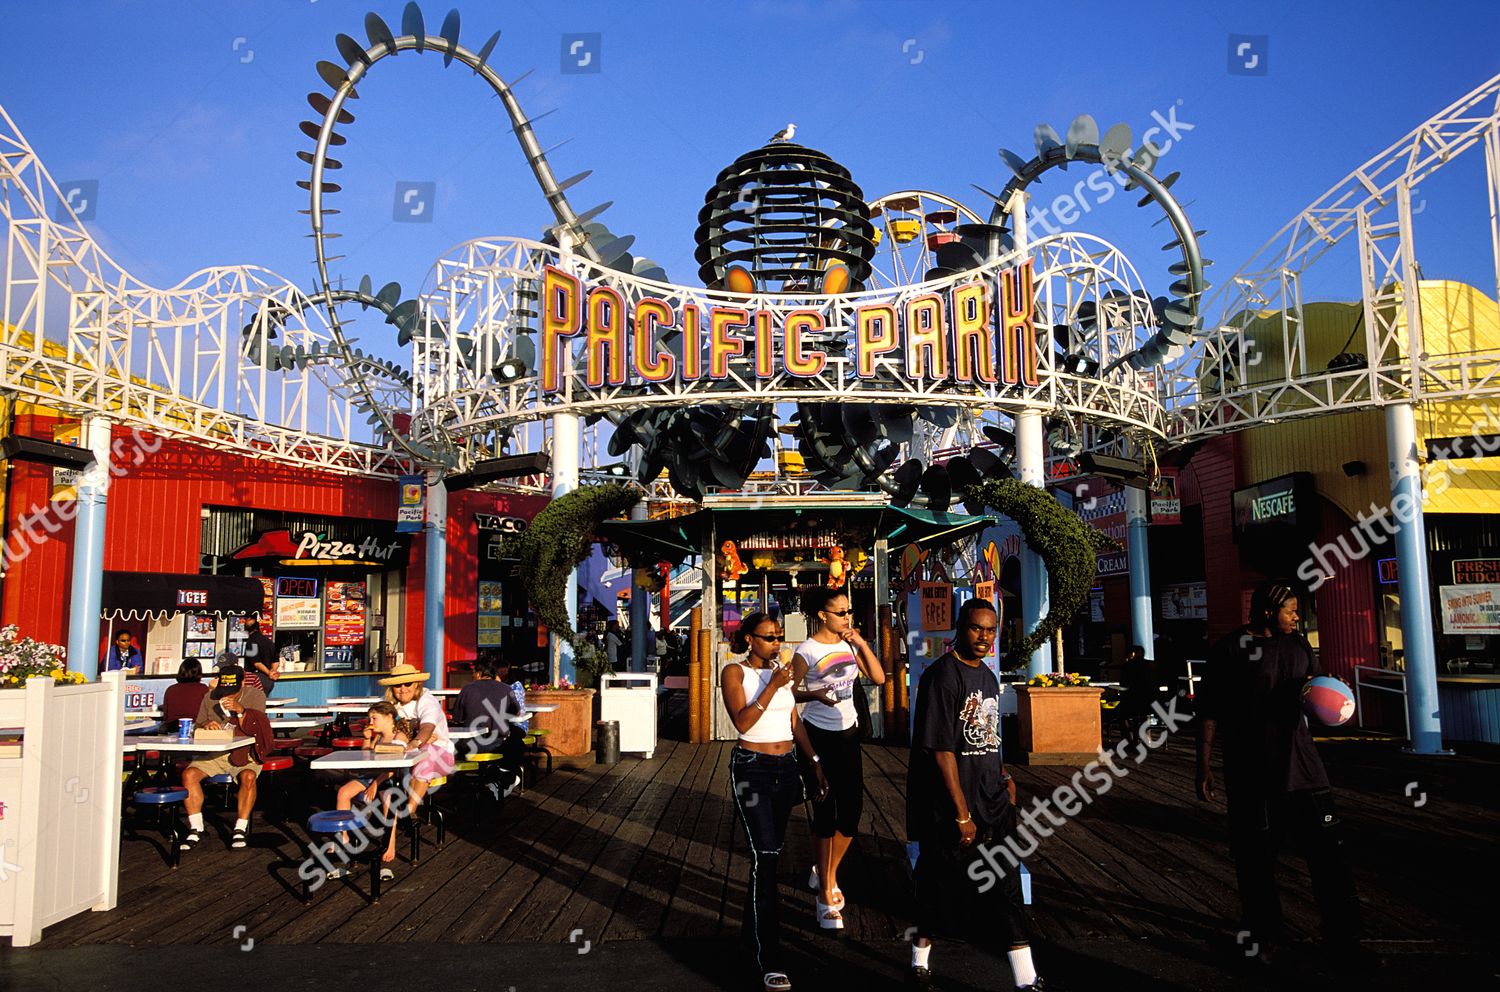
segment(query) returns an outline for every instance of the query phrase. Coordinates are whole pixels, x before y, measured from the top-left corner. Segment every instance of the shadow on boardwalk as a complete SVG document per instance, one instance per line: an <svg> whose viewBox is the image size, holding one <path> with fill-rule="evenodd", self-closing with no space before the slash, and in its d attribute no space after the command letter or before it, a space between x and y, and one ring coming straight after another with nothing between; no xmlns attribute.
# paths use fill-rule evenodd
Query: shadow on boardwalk
<svg viewBox="0 0 1500 992"><path fill-rule="evenodd" d="M0 951L3 987L145 988L250 966L290 988L400 975L433 989L746 988L735 946L747 876L744 844L728 797L726 744L698 745L664 741L652 761L627 758L614 767L557 771L477 825L464 801L450 814L450 840L440 851L427 844L420 864L397 863L397 881L371 906L365 879L325 886L306 909L290 892L307 839L296 821L279 828L258 817L250 850L231 852L210 838L173 873L146 839L123 844L119 908L73 918L49 928L40 949ZM1232 936L1238 906L1221 811L1191 798L1191 748L1175 741L1149 757L1049 838L1027 862L1033 878L1038 956L1052 987L1257 988L1267 979L1243 974ZM1369 988L1421 987L1437 976L1491 984L1498 963L1492 955L1500 749L1471 750L1459 758L1415 758L1388 742L1342 741L1321 744L1348 828L1367 920L1367 945L1386 959ZM799 987L869 989L893 987L905 968L910 886L903 836L906 750L873 743L866 748L867 798L862 831L841 881L850 903L843 940L832 942L815 932L806 877L812 854L805 816L795 814L784 859L783 910L799 960ZM1282 878L1287 920L1300 943L1274 985L1325 984L1308 877L1299 860L1286 858ZM1008 972L977 949L943 945L933 963L957 988L1004 988ZM1075 769L1017 768L1022 803L1052 793Z"/></svg>

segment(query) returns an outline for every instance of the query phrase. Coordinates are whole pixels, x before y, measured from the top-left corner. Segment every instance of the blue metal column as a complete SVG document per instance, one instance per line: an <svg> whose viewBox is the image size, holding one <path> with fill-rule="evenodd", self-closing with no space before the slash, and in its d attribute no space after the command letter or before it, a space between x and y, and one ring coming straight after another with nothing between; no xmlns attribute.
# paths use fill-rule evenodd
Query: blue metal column
<svg viewBox="0 0 1500 992"><path fill-rule="evenodd" d="M1406 689L1412 752L1422 754L1445 754L1442 744L1428 565L1425 544L1425 527L1414 407L1407 402L1385 407L1393 518L1397 527L1395 538L1399 578L1400 609L1406 671Z"/></svg>
<svg viewBox="0 0 1500 992"><path fill-rule="evenodd" d="M1126 505L1128 553L1132 630L1135 642L1143 648L1146 660L1154 660L1152 599L1149 564L1148 521L1148 495L1144 490L1128 486L1125 490Z"/></svg>
<svg viewBox="0 0 1500 992"><path fill-rule="evenodd" d="M425 670L436 675L430 685L445 685L445 650L447 523L447 488L439 474L434 473L429 476L424 534L425 542L425 586L423 628L423 657Z"/></svg>
<svg viewBox="0 0 1500 992"><path fill-rule="evenodd" d="M102 601L102 583L108 487L110 483L110 454L112 422L102 417L91 417L82 427L82 444L94 453L95 463L83 472L76 488L76 523L72 556L68 630L66 649L69 670L97 675L100 656L99 630Z"/></svg>
<svg viewBox="0 0 1500 992"><path fill-rule="evenodd" d="M1016 415L1016 464L1021 482L1039 488L1045 487L1045 449L1041 413L1030 411ZM1041 557L1023 544L1020 557L1021 573L1022 629L1028 634L1035 629L1049 609L1049 589L1047 572ZM1029 658L1028 675L1033 676L1050 672L1053 666L1050 642L1038 648Z"/></svg>

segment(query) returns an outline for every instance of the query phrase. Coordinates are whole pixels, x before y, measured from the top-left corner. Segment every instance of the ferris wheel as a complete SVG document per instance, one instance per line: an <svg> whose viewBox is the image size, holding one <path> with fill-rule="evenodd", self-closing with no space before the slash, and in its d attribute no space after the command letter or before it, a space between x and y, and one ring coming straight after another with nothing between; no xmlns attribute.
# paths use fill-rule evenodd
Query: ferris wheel
<svg viewBox="0 0 1500 992"><path fill-rule="evenodd" d="M870 203L870 217L874 228L877 248L869 281L871 287L901 286L926 281L930 270L939 266L935 253L942 245L957 241L962 234L956 228L966 224L984 224L985 220L954 199L929 191L901 191L884 196Z"/></svg>

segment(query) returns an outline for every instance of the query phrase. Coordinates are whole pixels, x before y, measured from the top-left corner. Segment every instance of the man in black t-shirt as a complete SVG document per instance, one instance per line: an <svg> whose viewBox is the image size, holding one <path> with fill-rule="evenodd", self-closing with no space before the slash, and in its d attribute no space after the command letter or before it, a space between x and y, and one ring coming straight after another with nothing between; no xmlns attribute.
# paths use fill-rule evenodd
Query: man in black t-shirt
<svg viewBox="0 0 1500 992"><path fill-rule="evenodd" d="M1298 598L1287 584L1267 581L1252 595L1250 623L1226 636L1213 648L1196 701L1199 721L1197 788L1199 798L1215 802L1215 780L1209 763L1215 739L1222 741L1231 839L1243 911L1241 943L1247 954L1265 963L1270 949L1284 937L1275 873L1281 840L1289 833L1302 839L1326 942L1337 951L1356 951L1361 928L1360 909L1343 846L1340 823L1334 813L1329 782L1301 708L1301 691L1308 679L1321 674L1317 659L1299 628Z"/></svg>
<svg viewBox="0 0 1500 992"><path fill-rule="evenodd" d="M956 649L938 659L923 674L917 688L908 781L907 832L921 849L914 871L917 923L912 948L911 981L919 987L929 987L932 937L937 934L963 937L978 943L1003 938L1017 987L1024 989L1044 989L1032 963L1019 872L1004 872L997 883L979 848L980 844L1001 844L1013 834L1016 823L1013 786L1003 764L999 726L999 681L983 663L995 639L999 616L987 600L970 600L958 611Z"/></svg>

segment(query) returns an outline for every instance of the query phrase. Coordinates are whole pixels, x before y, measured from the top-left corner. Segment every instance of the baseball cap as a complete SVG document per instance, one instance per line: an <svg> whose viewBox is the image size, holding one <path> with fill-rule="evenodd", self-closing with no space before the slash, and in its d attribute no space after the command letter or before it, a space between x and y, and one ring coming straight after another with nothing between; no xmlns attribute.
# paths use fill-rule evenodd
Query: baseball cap
<svg viewBox="0 0 1500 992"><path fill-rule="evenodd" d="M239 692L243 686L244 670L237 665L227 665L219 668L216 672L217 683L211 694L211 698L217 700Z"/></svg>

